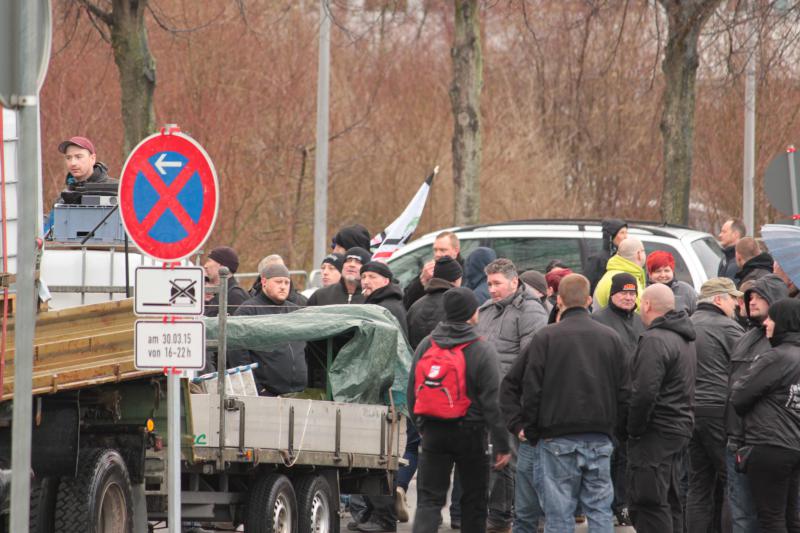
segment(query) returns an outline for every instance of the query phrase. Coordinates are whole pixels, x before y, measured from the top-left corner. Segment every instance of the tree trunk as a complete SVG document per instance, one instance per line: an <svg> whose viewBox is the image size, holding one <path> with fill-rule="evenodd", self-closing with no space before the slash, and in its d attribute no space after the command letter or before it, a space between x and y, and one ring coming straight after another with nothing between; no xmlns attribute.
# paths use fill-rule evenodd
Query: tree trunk
<svg viewBox="0 0 800 533"><path fill-rule="evenodd" d="M155 118L153 104L153 96L156 82L155 61L150 51L144 19L147 4L147 0L113 0L110 25L112 47L115 61L120 75L121 97L121 107L124 130L123 157L124 159L141 140L155 131Z"/></svg>
<svg viewBox="0 0 800 533"><path fill-rule="evenodd" d="M479 0L455 0L455 24L454 41L451 53L453 64L453 76L450 91L450 97L454 122L454 132L452 142L454 193L454 221L456 225L473 224L479 222L480 194L479 185L481 158L481 121L480 104L482 85L482 59L479 17Z"/></svg>
<svg viewBox="0 0 800 533"><path fill-rule="evenodd" d="M684 225L688 223L693 151L696 76L699 63L697 50L699 33L721 0L659 0L666 12L668 20L668 39L662 67L665 78L664 99L660 127L663 140L664 176L661 203L661 214L664 221Z"/></svg>

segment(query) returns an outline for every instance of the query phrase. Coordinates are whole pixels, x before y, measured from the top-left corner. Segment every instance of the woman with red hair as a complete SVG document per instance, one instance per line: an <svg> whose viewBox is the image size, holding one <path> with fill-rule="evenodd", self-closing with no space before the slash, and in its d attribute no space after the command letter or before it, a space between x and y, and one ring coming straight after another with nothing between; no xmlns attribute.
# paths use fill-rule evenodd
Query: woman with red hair
<svg viewBox="0 0 800 533"><path fill-rule="evenodd" d="M661 283L666 285L671 288L675 297L675 311L685 310L690 316L695 311L697 304L697 293L693 287L687 283L676 279L675 276L675 260L671 253L661 250L657 250L647 256L646 265L647 274L650 284L655 283Z"/></svg>

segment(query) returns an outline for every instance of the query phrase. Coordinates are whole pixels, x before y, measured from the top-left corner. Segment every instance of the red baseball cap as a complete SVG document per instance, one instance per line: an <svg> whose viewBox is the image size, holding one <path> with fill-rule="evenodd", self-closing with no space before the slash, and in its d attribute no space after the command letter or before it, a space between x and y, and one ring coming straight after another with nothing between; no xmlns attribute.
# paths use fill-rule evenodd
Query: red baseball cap
<svg viewBox="0 0 800 533"><path fill-rule="evenodd" d="M92 154L96 154L95 149L93 144L88 138L79 136L74 136L69 139L64 141L59 144L58 148L60 153L66 153L66 149L71 145L75 145L82 148L88 150Z"/></svg>

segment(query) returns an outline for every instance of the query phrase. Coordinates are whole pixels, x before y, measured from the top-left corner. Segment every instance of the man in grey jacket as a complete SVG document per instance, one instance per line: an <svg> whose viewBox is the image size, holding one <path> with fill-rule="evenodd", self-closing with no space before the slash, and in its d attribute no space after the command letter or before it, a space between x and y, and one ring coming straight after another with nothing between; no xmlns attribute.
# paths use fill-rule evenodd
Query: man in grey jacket
<svg viewBox="0 0 800 533"><path fill-rule="evenodd" d="M515 265L510 259L500 258L486 266L487 284L491 299L480 307L477 329L479 335L493 345L499 357L501 377L504 377L521 353L526 350L536 332L547 324L547 316L542 306L520 281ZM509 434L512 453L512 459L506 467L491 473L488 524L487 533L504 533L510 530L513 519L514 480L518 442L517 437Z"/></svg>
<svg viewBox="0 0 800 533"><path fill-rule="evenodd" d="M695 423L689 446L689 483L687 501L687 533L704 533L709 530L720 531L721 501L715 501L715 495L721 494L726 481L725 451L726 441L724 414L728 391L728 374L731 354L734 346L744 332L734 318L737 300L742 294L728 277L718 277L706 281L702 286L697 307L691 318L697 337L695 343L697 358L697 366L695 382Z"/></svg>

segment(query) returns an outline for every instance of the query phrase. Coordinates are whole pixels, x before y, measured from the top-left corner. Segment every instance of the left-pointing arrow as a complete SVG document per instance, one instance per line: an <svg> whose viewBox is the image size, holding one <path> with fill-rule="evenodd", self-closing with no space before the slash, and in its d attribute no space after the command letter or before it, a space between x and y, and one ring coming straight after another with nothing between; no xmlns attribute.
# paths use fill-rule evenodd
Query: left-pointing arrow
<svg viewBox="0 0 800 533"><path fill-rule="evenodd" d="M179 161L165 161L166 153L162 153L154 164L156 168L160 174L165 175L166 173L165 168L180 168L183 164Z"/></svg>

